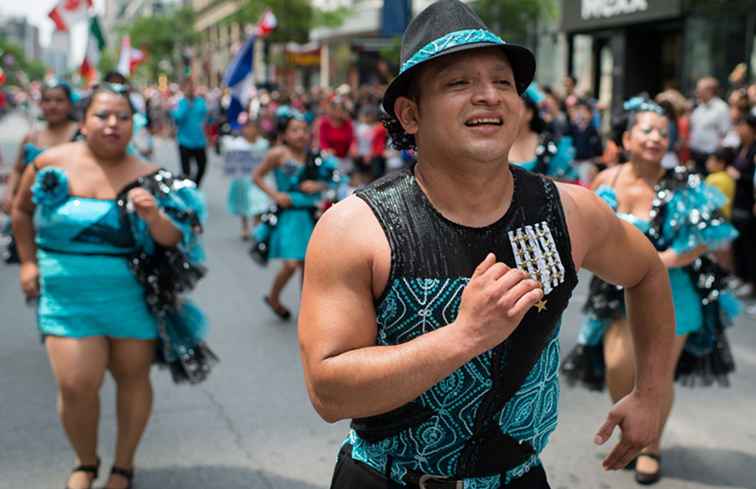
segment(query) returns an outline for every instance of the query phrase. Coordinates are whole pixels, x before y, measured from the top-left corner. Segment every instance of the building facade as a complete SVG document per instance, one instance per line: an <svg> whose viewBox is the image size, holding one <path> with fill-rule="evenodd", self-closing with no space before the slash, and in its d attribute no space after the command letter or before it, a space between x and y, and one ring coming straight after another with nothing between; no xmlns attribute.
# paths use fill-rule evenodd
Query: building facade
<svg viewBox="0 0 756 489"><path fill-rule="evenodd" d="M629 97L645 92L652 96L667 88L675 88L692 97L697 79L706 76L715 76L723 87L729 86L728 76L738 63L747 63L752 80L756 69L756 58L754 54L756 11L752 0L561 0L561 27L567 39L566 69L595 94L610 95L612 106L616 109Z"/></svg>
<svg viewBox="0 0 756 489"><path fill-rule="evenodd" d="M210 87L221 86L224 70L245 39L247 32L242 25L232 20L234 15L238 13L242 6L244 0L192 0L192 7L195 13L195 29L200 35L200 40L191 53L192 65L192 74L197 81Z"/></svg>
<svg viewBox="0 0 756 489"><path fill-rule="evenodd" d="M38 60L42 58L42 49L40 43L40 35L38 27L28 22L25 17L5 17L0 19L0 35L9 41L21 47L26 58Z"/></svg>
<svg viewBox="0 0 756 489"><path fill-rule="evenodd" d="M53 31L51 37L49 45L43 49L43 55L42 59L55 76L64 76L72 70L69 66L71 49L71 37L69 32Z"/></svg>

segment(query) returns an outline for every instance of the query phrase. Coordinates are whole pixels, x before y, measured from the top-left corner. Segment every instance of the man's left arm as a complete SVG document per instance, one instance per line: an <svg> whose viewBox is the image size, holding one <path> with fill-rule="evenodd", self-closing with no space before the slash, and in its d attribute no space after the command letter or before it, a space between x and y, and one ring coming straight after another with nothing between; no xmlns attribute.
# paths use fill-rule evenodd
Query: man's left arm
<svg viewBox="0 0 756 489"><path fill-rule="evenodd" d="M603 462L604 469L615 470L623 468L643 449L659 436L661 429L661 397L673 384L674 362L671 354L675 331L674 311L668 273L657 252L646 237L632 225L618 218L604 202L589 190L573 185L560 185L560 192L566 213L575 262L578 267L584 266L606 281L624 287L627 313L632 333L636 364L636 383L633 391L612 408L606 421L595 437L596 444L604 444L618 425L621 430L621 440Z"/></svg>

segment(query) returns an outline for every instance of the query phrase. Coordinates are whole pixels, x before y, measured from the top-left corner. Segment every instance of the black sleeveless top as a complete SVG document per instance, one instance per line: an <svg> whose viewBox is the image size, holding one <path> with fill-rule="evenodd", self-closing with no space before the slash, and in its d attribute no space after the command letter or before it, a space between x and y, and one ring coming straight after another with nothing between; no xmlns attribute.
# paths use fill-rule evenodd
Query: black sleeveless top
<svg viewBox="0 0 756 489"><path fill-rule="evenodd" d="M557 338L560 320L577 280L565 218L556 186L551 180L512 166L514 190L510 209L497 222L482 228L469 228L446 219L431 204L409 169L386 177L355 193L370 206L380 223L391 247L391 268L386 289L376 301L379 345L398 344L455 321L462 292L477 265L492 251L500 261L528 272L544 285L545 299L529 312L512 335L492 350L476 357L409 404L383 415L353 420L350 436L353 457L400 481L406 470L465 479L490 485L492 477L499 477L502 487L540 463L538 457L557 421L559 349Z"/></svg>

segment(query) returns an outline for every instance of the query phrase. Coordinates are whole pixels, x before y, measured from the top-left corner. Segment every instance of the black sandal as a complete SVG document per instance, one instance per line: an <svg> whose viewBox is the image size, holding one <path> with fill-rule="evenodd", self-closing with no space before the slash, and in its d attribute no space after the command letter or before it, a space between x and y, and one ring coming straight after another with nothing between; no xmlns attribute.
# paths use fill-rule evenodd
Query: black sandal
<svg viewBox="0 0 756 489"><path fill-rule="evenodd" d="M640 453L637 458L644 457L648 457L656 461L659 468L654 473L639 472L636 466L635 478L636 482L642 485L651 485L657 483L661 478L661 454L645 453Z"/></svg>
<svg viewBox="0 0 756 489"><path fill-rule="evenodd" d="M96 465L80 465L72 469L71 474L78 472L83 472L93 474L93 476L90 481L90 489L92 485L97 478L99 473L100 463L100 459L98 456ZM70 489L67 483L64 489Z"/></svg>
<svg viewBox="0 0 756 489"><path fill-rule="evenodd" d="M290 311L288 309L281 305L277 307L273 305L269 297L265 296L263 299L264 301L278 317L282 320L287 321L290 319L291 315Z"/></svg>
<svg viewBox="0 0 756 489"><path fill-rule="evenodd" d="M131 489L134 476L134 469L126 469L113 465L110 471L111 475L118 475L126 479L128 484L124 489ZM102 489L108 489L106 487Z"/></svg>

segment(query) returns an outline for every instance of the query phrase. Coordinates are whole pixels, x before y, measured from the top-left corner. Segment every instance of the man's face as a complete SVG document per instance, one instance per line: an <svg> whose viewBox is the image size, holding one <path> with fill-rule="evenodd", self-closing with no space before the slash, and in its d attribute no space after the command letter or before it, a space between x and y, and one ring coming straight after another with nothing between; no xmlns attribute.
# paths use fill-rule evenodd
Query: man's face
<svg viewBox="0 0 756 489"><path fill-rule="evenodd" d="M510 148L516 137L523 110L523 103L517 91L511 65L499 48L489 48L450 55L430 64L421 71L418 80L420 91L416 133L419 149L430 148L433 153L451 155L462 161L499 162L506 159Z"/></svg>
<svg viewBox="0 0 756 489"><path fill-rule="evenodd" d="M188 81L184 83L183 88L184 95L189 98L194 97L195 93L195 87L193 82L192 81Z"/></svg>
<svg viewBox="0 0 756 489"><path fill-rule="evenodd" d="M575 84L573 80L571 78L567 77L566 77L563 82L564 87L566 95L567 94L572 94L575 88Z"/></svg>
<svg viewBox="0 0 756 489"><path fill-rule="evenodd" d="M705 103L709 101L713 97L714 93L714 87L710 83L705 80L702 80L698 82L696 90L697 95L700 100Z"/></svg>

